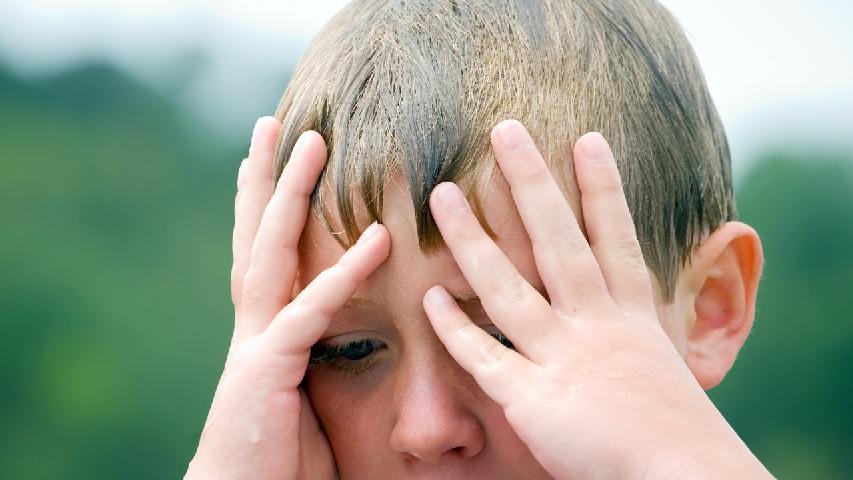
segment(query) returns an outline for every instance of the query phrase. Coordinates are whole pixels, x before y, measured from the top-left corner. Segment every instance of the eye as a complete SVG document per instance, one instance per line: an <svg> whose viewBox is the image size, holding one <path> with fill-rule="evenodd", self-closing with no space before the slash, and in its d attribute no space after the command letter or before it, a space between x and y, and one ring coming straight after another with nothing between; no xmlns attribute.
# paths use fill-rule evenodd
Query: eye
<svg viewBox="0 0 853 480"><path fill-rule="evenodd" d="M353 361L359 360L369 355L375 351L377 347L375 343L369 340L359 340L361 341L349 342L341 349L341 355L347 359Z"/></svg>
<svg viewBox="0 0 853 480"><path fill-rule="evenodd" d="M355 373L361 372L373 366L376 351L386 348L384 343L375 339L358 339L338 344L330 343L318 343L312 347L309 362L309 369L315 368L326 365L337 369Z"/></svg>

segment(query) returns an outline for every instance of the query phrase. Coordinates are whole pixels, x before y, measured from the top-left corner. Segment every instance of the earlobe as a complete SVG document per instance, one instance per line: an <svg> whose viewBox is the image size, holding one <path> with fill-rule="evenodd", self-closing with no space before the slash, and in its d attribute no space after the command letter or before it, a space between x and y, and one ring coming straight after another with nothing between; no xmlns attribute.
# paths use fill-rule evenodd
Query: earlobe
<svg viewBox="0 0 853 480"><path fill-rule="evenodd" d="M687 353L684 359L702 388L708 390L720 383L732 366L752 327L755 313L755 301L763 263L763 257L760 239L754 229L740 222L727 222L712 233L695 251L688 272L688 286L692 299L692 323L687 332Z"/></svg>

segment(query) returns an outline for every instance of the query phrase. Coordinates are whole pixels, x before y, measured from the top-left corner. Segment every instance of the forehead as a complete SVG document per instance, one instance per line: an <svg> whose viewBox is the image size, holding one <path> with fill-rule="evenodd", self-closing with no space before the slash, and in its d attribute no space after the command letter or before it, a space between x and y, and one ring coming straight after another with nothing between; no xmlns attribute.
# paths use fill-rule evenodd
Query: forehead
<svg viewBox="0 0 853 480"><path fill-rule="evenodd" d="M419 246L414 209L405 179L397 174L386 186L384 193L383 223L391 235L391 248L389 257L360 287L357 296L391 309L412 307L420 309L422 295L431 287L438 284L444 286L451 294L463 297L474 294L447 248L443 246L429 253L422 252ZM495 234L495 241L520 273L536 288L541 287L528 235L515 207L510 190L499 172L487 185L481 198L483 217ZM299 288L307 284L321 272L335 264L344 251L319 218L310 214L300 242ZM354 209L359 226L363 229L370 223L369 215L362 204ZM566 188L566 195L580 222L576 188ZM335 228L341 224L333 208L330 213Z"/></svg>

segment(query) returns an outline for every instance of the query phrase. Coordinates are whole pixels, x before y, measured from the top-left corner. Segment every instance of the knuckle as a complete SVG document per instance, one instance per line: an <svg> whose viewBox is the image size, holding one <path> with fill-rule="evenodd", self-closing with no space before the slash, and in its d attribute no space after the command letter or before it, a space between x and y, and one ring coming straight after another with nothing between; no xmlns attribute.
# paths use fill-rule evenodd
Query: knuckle
<svg viewBox="0 0 853 480"><path fill-rule="evenodd" d="M347 288L353 285L356 281L352 265L349 265L349 262L339 262L323 272L324 282L332 283L343 288Z"/></svg>
<svg viewBox="0 0 853 480"><path fill-rule="evenodd" d="M238 169L237 182L238 191L245 187L246 178L247 174L246 173L247 167L248 161L247 163L248 158L244 158L241 162Z"/></svg>
<svg viewBox="0 0 853 480"><path fill-rule="evenodd" d="M241 352L243 359L235 366L248 373L255 378L266 376L274 376L278 375L275 371L276 364L274 356L270 350L263 345L259 338L257 344L250 347ZM263 375L268 372L270 375Z"/></svg>
<svg viewBox="0 0 853 480"><path fill-rule="evenodd" d="M231 294L232 302L236 306L239 302L242 290L243 281L243 277L242 273L236 266L232 266L230 276Z"/></svg>
<svg viewBox="0 0 853 480"><path fill-rule="evenodd" d="M499 364L508 351L507 347L491 337L488 337L481 342L479 348L483 355L492 365Z"/></svg>
<svg viewBox="0 0 853 480"><path fill-rule="evenodd" d="M231 290L231 300L234 307L239 307L241 303L240 304L241 291L240 287L232 283Z"/></svg>
<svg viewBox="0 0 853 480"><path fill-rule="evenodd" d="M513 275L508 278L501 279L497 281L495 291L499 298L505 301L516 303L519 303L527 299L527 291L524 279L519 275Z"/></svg>
<svg viewBox="0 0 853 480"><path fill-rule="evenodd" d="M285 321L291 322L310 317L316 315L317 313L316 309L310 303L302 302L295 302L288 305L282 312L282 316L288 320Z"/></svg>
<svg viewBox="0 0 853 480"><path fill-rule="evenodd" d="M257 247L253 246L253 254L259 251L263 253L272 246L276 246L285 232L284 226L284 222L274 214L267 214L270 210L268 206L261 219L255 241L256 244L261 244Z"/></svg>
<svg viewBox="0 0 853 480"><path fill-rule="evenodd" d="M487 236L479 224L473 217L470 219L460 219L452 224L447 230L447 237L452 241L473 245L480 240Z"/></svg>
<svg viewBox="0 0 853 480"><path fill-rule="evenodd" d="M553 178L549 168L541 158L536 159L522 159L521 163L525 164L523 168L519 168L519 178L526 183L537 185L551 182Z"/></svg>
<svg viewBox="0 0 853 480"><path fill-rule="evenodd" d="M264 292L260 277L251 267L244 276L240 297L241 304L245 306L255 305L263 298Z"/></svg>
<svg viewBox="0 0 853 480"><path fill-rule="evenodd" d="M256 336L245 338L240 345L231 349L226 360L226 368L223 377L234 378L235 376L244 375L248 372L256 371L266 356L261 347L260 337Z"/></svg>
<svg viewBox="0 0 853 480"><path fill-rule="evenodd" d="M582 255L578 255L572 260L571 264L576 272L583 272L587 275L599 275L600 273L601 265L598 258L591 252L588 254Z"/></svg>
<svg viewBox="0 0 853 480"><path fill-rule="evenodd" d="M545 222L536 229L530 229L529 235L531 239L531 243L538 248L545 248L553 246L558 246L569 254L575 254L583 251L587 246L586 241L579 235L573 233L578 229L564 216L559 216L550 222Z"/></svg>
<svg viewBox="0 0 853 480"><path fill-rule="evenodd" d="M606 175L599 181L596 187L602 196L613 197L619 197L624 196L624 192L620 177L613 175Z"/></svg>
<svg viewBox="0 0 853 480"><path fill-rule="evenodd" d="M232 266L230 272L230 280L232 284L238 284L242 283L244 275L242 270L239 265L235 262Z"/></svg>
<svg viewBox="0 0 853 480"><path fill-rule="evenodd" d="M635 267L641 267L645 268L645 263L639 242L634 234L618 236L613 242L613 248L621 259L630 266Z"/></svg>
<svg viewBox="0 0 853 480"><path fill-rule="evenodd" d="M283 198L290 198L298 196L298 190L294 184L294 182L291 178L291 173L284 170L280 176L276 180L274 198L277 196Z"/></svg>

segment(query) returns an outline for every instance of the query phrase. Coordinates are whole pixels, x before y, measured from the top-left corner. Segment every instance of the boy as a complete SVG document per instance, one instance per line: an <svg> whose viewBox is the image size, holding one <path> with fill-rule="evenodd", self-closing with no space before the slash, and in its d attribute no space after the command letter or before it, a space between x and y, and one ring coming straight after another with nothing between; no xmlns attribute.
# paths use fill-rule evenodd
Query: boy
<svg viewBox="0 0 853 480"><path fill-rule="evenodd" d="M373 1L353 1L322 30L301 61L275 116L258 121L248 159L241 166L236 200L232 292L237 317L231 350L188 478L626 478L770 476L703 394L722 380L751 329L762 258L758 234L736 219L725 135L691 49L671 15L653 1Z"/></svg>

